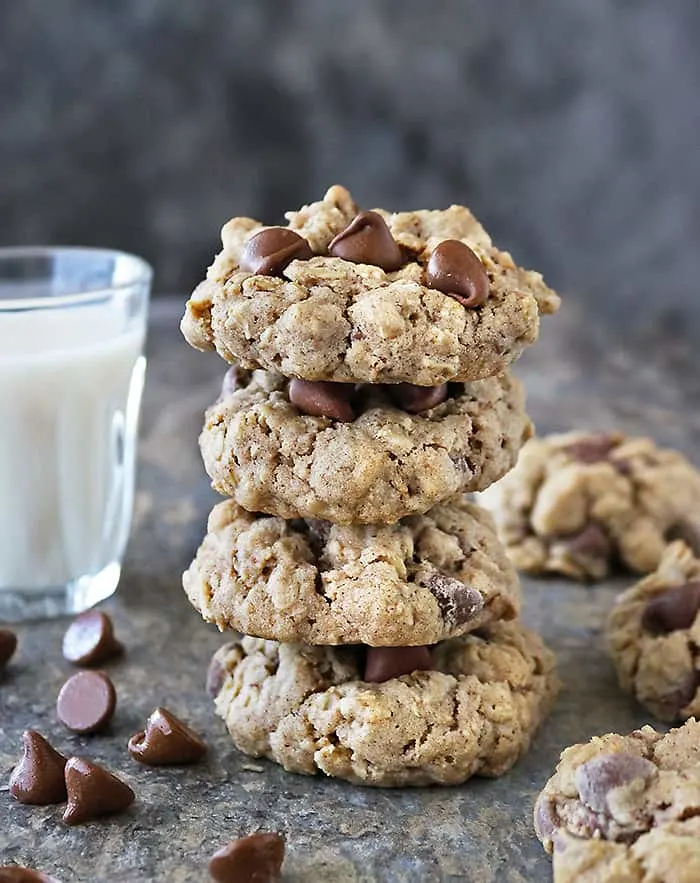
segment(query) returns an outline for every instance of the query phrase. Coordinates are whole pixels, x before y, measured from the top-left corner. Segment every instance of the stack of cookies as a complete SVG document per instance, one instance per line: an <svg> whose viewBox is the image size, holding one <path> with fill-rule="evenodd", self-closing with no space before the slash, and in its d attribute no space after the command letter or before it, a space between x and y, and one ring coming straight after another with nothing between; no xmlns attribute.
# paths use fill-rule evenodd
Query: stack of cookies
<svg viewBox="0 0 700 883"><path fill-rule="evenodd" d="M207 683L237 747L250 755L269 757L293 772L325 774L368 785L389 786L458 783L473 775L501 775L523 754L557 691L553 656L517 619L521 603L517 576L496 536L491 516L470 502L464 494L485 489L511 469L532 431L521 387L506 369L537 336L540 314L555 312L559 300L537 273L517 267L508 253L499 251L467 208L411 212L361 211L345 188L333 186L320 201L287 214L287 227L265 227L250 218L234 218L222 228L223 248L187 304L181 330L195 348L217 351L230 365L218 401L208 410L199 446L214 487L228 498L211 511L206 537L182 582L191 602L208 622L240 634L215 654Z"/></svg>

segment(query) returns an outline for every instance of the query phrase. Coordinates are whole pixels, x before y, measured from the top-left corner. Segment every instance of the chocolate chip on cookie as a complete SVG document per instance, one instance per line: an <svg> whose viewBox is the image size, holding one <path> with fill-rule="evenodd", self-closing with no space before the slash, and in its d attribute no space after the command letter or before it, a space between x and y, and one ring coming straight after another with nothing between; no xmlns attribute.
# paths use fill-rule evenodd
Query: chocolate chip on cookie
<svg viewBox="0 0 700 883"><path fill-rule="evenodd" d="M481 593L458 580L444 575L435 573L420 583L429 589L435 597L445 620L456 625L464 624L475 618L483 610L484 600Z"/></svg>
<svg viewBox="0 0 700 883"><path fill-rule="evenodd" d="M581 799L593 812L605 812L609 810L608 801L610 793L616 789L628 785L637 779L646 781L657 775L657 768L653 763L638 755L625 752L599 754L575 770L574 780Z"/></svg>
<svg viewBox="0 0 700 883"><path fill-rule="evenodd" d="M614 434L598 433L577 440L566 446L565 451L579 462L590 464L607 460L610 453L619 443L621 436Z"/></svg>
<svg viewBox="0 0 700 883"><path fill-rule="evenodd" d="M111 720L116 707L116 693L110 678L104 672L82 671L69 678L62 687L57 700L57 717L70 730L83 735L95 733L105 729Z"/></svg>
<svg viewBox="0 0 700 883"><path fill-rule="evenodd" d="M579 532L562 537L561 541L571 558L586 565L586 569L593 571L599 561L602 570L604 564L610 559L613 549L612 543L601 526L596 523L592 522Z"/></svg>
<svg viewBox="0 0 700 883"><path fill-rule="evenodd" d="M45 738L35 731L29 730L23 733L23 757L14 769L9 779L9 790L11 795L22 804L47 805L63 802L66 798L66 789L64 777L64 770L67 759L53 748Z"/></svg>
<svg viewBox="0 0 700 883"><path fill-rule="evenodd" d="M68 760L65 769L65 778L68 801L63 817L64 824L77 825L103 816L121 812L133 803L135 795L131 788L118 778L100 766L84 758L73 757Z"/></svg>
<svg viewBox="0 0 700 883"><path fill-rule="evenodd" d="M313 253L307 241L292 230L284 227L271 227L262 230L251 237L247 242L242 252L239 264L241 269L258 275L281 276L284 269L294 260L307 260L313 257Z"/></svg>
<svg viewBox="0 0 700 883"><path fill-rule="evenodd" d="M387 385L386 389L390 397L397 407L409 413L416 414L438 406L448 398L448 384L443 384L436 387L424 387L406 383Z"/></svg>
<svg viewBox="0 0 700 883"><path fill-rule="evenodd" d="M0 628L0 675L4 668L9 662L16 650L17 644L17 638L14 632L8 629Z"/></svg>
<svg viewBox="0 0 700 883"><path fill-rule="evenodd" d="M209 863L209 874L218 883L272 883L280 879L281 871L285 853L285 840L280 834L258 832L229 843L214 854Z"/></svg>
<svg viewBox="0 0 700 883"><path fill-rule="evenodd" d="M433 662L430 648L426 646L417 646L413 647L368 647L365 664L364 679L367 682L379 683L418 671L429 670L433 667Z"/></svg>
<svg viewBox="0 0 700 883"><path fill-rule="evenodd" d="M214 654L211 659L208 667L205 685L205 690L210 697L215 698L221 690L226 676L226 672L224 667L218 658L218 654Z"/></svg>
<svg viewBox="0 0 700 883"><path fill-rule="evenodd" d="M354 392L354 386L350 384L343 384L331 382L315 382L299 380L295 378L290 381L288 392L290 401L303 413L308 415L324 417L342 422L353 422L354 414L350 400Z"/></svg>
<svg viewBox="0 0 700 883"><path fill-rule="evenodd" d="M691 627L700 609L700 580L671 588L651 598L644 609L642 616L642 627L651 634L662 634Z"/></svg>
<svg viewBox="0 0 700 883"><path fill-rule="evenodd" d="M123 645L116 639L111 618L104 611L90 610L77 617L67 630L64 636L62 650L65 659L77 666L87 666L100 665L122 654L124 650Z"/></svg>
<svg viewBox="0 0 700 883"><path fill-rule="evenodd" d="M401 249L393 238L385 221L378 213L371 211L363 211L358 214L345 229L330 242L328 249L330 255L355 263L379 266L386 272L392 272L398 270L404 262Z"/></svg>
<svg viewBox="0 0 700 883"><path fill-rule="evenodd" d="M60 883L56 879L34 869L29 868L25 866L13 865L4 865L0 867L0 883Z"/></svg>
<svg viewBox="0 0 700 883"><path fill-rule="evenodd" d="M426 283L429 287L440 291L455 299L466 308L474 308L484 303L489 296L489 280L482 262L472 249L461 241L453 239L441 242L432 252L426 268Z"/></svg>
<svg viewBox="0 0 700 883"><path fill-rule="evenodd" d="M165 708L159 707L148 718L145 729L131 737L128 744L128 751L134 759L142 763L154 766L163 765L189 764L199 761L207 751L207 746L197 733Z"/></svg>
<svg viewBox="0 0 700 883"><path fill-rule="evenodd" d="M696 556L700 556L700 523L687 519L683 519L673 524L665 533L665 538L670 542L678 540L682 540L691 550Z"/></svg>
<svg viewBox="0 0 700 883"><path fill-rule="evenodd" d="M250 371L246 370L234 365L227 370L222 381L219 401L225 399L239 389L243 388L250 380Z"/></svg>

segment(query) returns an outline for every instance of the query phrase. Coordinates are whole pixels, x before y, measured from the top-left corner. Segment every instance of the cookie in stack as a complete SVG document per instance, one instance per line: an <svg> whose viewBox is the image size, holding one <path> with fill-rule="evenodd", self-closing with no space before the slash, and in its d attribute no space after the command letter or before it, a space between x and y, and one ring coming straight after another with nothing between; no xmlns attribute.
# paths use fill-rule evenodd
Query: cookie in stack
<svg viewBox="0 0 700 883"><path fill-rule="evenodd" d="M318 771L365 785L390 786L459 783L474 774L501 775L525 752L556 691L553 655L517 619L521 602L517 577L497 537L490 515L467 500L465 493L483 490L511 469L532 431L521 387L506 369L537 336L540 315L556 311L559 300L537 273L517 267L508 253L497 249L466 207L411 212L361 211L344 188L334 185L320 201L287 214L287 227L266 227L249 218L233 218L222 230L223 249L188 302L181 331L194 348L217 351L230 364L218 401L208 409L199 445L214 487L228 498L211 511L207 535L182 581L189 599L206 620L243 635L221 648L212 661L207 685L237 747L250 755L269 757L291 771L310 774Z"/></svg>

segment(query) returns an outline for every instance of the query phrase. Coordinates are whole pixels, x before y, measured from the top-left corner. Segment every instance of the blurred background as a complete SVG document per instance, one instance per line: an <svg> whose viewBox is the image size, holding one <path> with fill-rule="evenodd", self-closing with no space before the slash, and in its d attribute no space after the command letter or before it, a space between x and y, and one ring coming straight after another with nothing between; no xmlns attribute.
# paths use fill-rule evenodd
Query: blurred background
<svg viewBox="0 0 700 883"><path fill-rule="evenodd" d="M468 203L498 243L573 299L619 323L621 333L641 335L660 325L685 336L700 329L700 9L697 0L498 0L298 0L17 0L0 4L0 240L3 244L62 243L106 245L140 252L156 266L156 293L184 293L197 282L218 246L218 228L233 214L249 214L271 224L281 222L283 211L319 197L334 181L349 185L360 204L400 209Z"/></svg>

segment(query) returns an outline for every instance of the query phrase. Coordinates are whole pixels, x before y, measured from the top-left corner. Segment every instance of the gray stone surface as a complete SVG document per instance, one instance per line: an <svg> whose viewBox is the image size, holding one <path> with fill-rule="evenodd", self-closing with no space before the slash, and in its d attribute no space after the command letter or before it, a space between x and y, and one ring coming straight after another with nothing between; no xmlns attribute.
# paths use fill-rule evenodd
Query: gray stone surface
<svg viewBox="0 0 700 883"><path fill-rule="evenodd" d="M0 4L0 242L61 242L118 246L144 253L155 265L157 291L186 290L217 246L217 229L231 215L248 213L274 224L284 210L309 200L337 179L353 188L364 204L413 209L465 201L521 262L541 268L556 284L639 329L661 319L678 330L690 321L700 328L697 299L700 186L700 8L696 0L498 0L362 0L234 0L25 0Z"/></svg>
<svg viewBox="0 0 700 883"><path fill-rule="evenodd" d="M226 840L257 828L283 831L289 840L286 881L350 881L508 883L540 883L550 878L550 861L532 834L531 805L565 745L610 730L626 731L650 720L617 686L612 667L604 653L600 627L617 589L629 583L630 577L589 588L557 580L525 580L526 618L557 652L564 687L555 710L523 761L500 781L473 780L458 788L392 791L361 789L333 781L292 776L264 761L252 761L236 753L202 688L209 655L224 640L187 605L178 579L201 537L208 508L214 500L200 465L196 443L202 410L215 396L223 368L219 360L190 351L176 332L181 302L158 303L153 315L136 521L124 578L116 597L107 606L128 649L125 659L108 666L120 698L111 733L86 739L69 735L55 720L54 699L70 668L59 655L65 621L20 627L20 651L0 684L0 859L36 865L66 883L82 883L205 880L205 859ZM636 353L617 348L610 333L585 321L570 302L557 319L547 321L541 344L519 363L519 373L530 389L531 410L541 431L578 427L620 427L634 433L649 433L693 456L700 441L698 357L658 338ZM62 751L84 753L119 773L134 786L139 800L123 815L73 829L62 826L59 808L30 808L19 805L3 790L19 751L21 731L28 726L38 728ZM179 769L147 769L131 761L125 744L156 704L165 704L207 736L211 751L203 765Z"/></svg>

